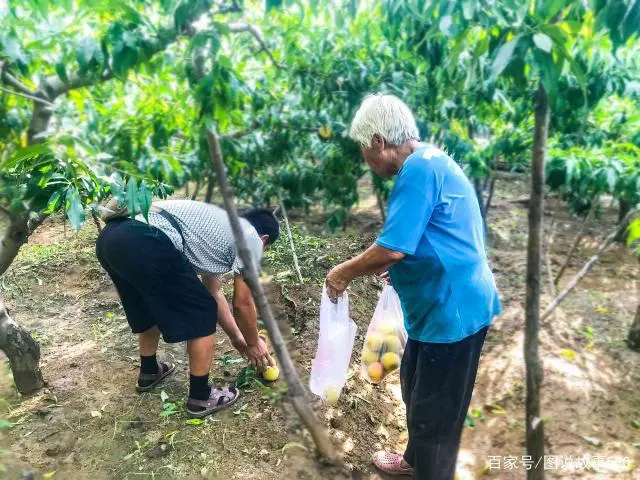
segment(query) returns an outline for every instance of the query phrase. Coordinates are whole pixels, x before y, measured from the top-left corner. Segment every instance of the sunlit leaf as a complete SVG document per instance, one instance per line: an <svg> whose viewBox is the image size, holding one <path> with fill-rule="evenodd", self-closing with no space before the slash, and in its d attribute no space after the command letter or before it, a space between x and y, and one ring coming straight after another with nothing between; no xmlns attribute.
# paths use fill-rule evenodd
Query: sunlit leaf
<svg viewBox="0 0 640 480"><path fill-rule="evenodd" d="M148 188L146 180L143 179L140 183L138 191L138 203L140 211L146 220L148 221L148 214L151 206L152 200L152 191Z"/></svg>
<svg viewBox="0 0 640 480"><path fill-rule="evenodd" d="M552 46L552 41L550 37L543 33L537 33L533 35L533 40L536 46L540 49L547 53L551 52Z"/></svg>
<svg viewBox="0 0 640 480"><path fill-rule="evenodd" d="M79 231L84 221L84 210L78 190L74 187L67 189L66 196L66 209L67 217L69 220L75 231Z"/></svg>
<svg viewBox="0 0 640 480"><path fill-rule="evenodd" d="M570 360L572 360L576 358L576 352L570 349L562 349L558 352L565 357Z"/></svg>
<svg viewBox="0 0 640 480"><path fill-rule="evenodd" d="M517 36L514 39L502 45L498 51L496 57L495 57L491 67L491 79L495 80L504 70L510 62L515 49L521 37Z"/></svg>
<svg viewBox="0 0 640 480"><path fill-rule="evenodd" d="M139 203L137 189L137 183L135 178L131 177L127 183L126 187L125 196L127 207L131 216L135 216L139 211Z"/></svg>
<svg viewBox="0 0 640 480"><path fill-rule="evenodd" d="M187 425L195 426L199 426L205 423L205 421L204 419L196 418L193 418L186 420L185 423Z"/></svg>

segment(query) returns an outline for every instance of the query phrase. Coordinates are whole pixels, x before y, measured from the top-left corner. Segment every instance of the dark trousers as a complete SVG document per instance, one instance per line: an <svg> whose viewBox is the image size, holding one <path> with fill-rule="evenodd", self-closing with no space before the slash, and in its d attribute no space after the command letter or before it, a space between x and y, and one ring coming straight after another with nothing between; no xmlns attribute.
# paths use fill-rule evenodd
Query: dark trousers
<svg viewBox="0 0 640 480"><path fill-rule="evenodd" d="M455 343L425 343L409 339L402 359L401 370L401 383L403 400L406 406L409 441L403 458L414 468L414 478L428 480L450 480L454 478L456 462L463 427L475 382L481 350L489 327L485 327L475 334Z"/></svg>

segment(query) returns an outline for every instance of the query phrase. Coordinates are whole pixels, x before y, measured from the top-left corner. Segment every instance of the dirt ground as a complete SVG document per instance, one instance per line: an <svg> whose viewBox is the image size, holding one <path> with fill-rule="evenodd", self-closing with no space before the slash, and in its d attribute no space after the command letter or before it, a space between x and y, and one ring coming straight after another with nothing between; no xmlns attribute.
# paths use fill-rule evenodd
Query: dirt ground
<svg viewBox="0 0 640 480"><path fill-rule="evenodd" d="M282 380L266 387L245 372L246 365L220 333L212 377L218 384L243 379L243 397L234 407L200 423L187 422L182 409L188 383L185 345L161 345L161 353L178 364L177 372L158 391L140 396L133 391L138 367L136 340L130 333L113 286L95 259L93 248L96 232L90 222L76 235L58 218L52 218L36 232L0 283L14 318L32 331L42 348L42 369L48 386L40 394L20 398L13 389L7 363L0 358L0 420L0 478L112 479L225 478L251 479L380 478L370 464L371 453L382 448L402 451L407 439L397 373L375 388L357 376L362 339L382 285L374 277L356 281L350 290L351 314L359 329L353 354L353 372L337 405L318 405L318 412L343 454L348 468L341 472L325 468L315 460L309 434L302 429L288 401ZM640 379L640 355L627 349L623 342L639 300L637 262L623 245L615 245L542 328L541 353L544 364L542 407L550 478L640 478ZM523 348L527 209L515 200L528 190L524 177L504 174L498 181L494 205L489 215L491 261L503 301L503 313L495 322L487 338L458 461L458 477L514 479L525 477L524 421L525 379ZM272 277L267 289L297 365L306 382L316 346L321 285L328 268L368 247L381 223L373 200L366 197L350 219L346 231L333 236L321 235L321 216L292 215L294 235L305 283L297 284L287 242L283 241L266 256L265 268ZM581 222L558 199L550 198L546 207L547 221L554 233L549 260L557 272ZM591 228L561 285L579 269L615 222L615 212L604 204L602 215ZM545 276L543 304L550 300L550 285Z"/></svg>

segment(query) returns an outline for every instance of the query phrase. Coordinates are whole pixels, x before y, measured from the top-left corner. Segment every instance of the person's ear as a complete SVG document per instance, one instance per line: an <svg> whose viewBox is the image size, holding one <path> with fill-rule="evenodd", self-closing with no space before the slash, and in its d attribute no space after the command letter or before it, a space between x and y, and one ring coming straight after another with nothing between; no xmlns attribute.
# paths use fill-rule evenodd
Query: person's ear
<svg viewBox="0 0 640 480"><path fill-rule="evenodd" d="M374 150L378 153L380 153L384 150L385 146L385 144L384 140L380 135L376 134L375 134L372 139L371 145Z"/></svg>
<svg viewBox="0 0 640 480"><path fill-rule="evenodd" d="M266 250L269 246L269 242L268 244L269 239L269 235L265 235L267 234L259 236L261 238L263 245L263 250Z"/></svg>

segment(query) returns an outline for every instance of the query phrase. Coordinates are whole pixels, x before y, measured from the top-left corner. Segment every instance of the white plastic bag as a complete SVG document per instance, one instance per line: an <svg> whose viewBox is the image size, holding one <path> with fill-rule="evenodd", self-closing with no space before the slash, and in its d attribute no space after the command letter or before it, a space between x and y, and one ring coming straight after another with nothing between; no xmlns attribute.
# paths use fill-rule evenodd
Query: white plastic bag
<svg viewBox="0 0 640 480"><path fill-rule="evenodd" d="M349 318L349 306L347 292L335 303L331 302L324 286L320 308L320 329L317 352L313 361L310 379L310 388L313 393L319 396L328 403L333 403L337 401L345 383L353 348L357 327L355 323Z"/></svg>
<svg viewBox="0 0 640 480"><path fill-rule="evenodd" d="M361 356L361 374L365 379L374 384L380 383L386 376L399 368L401 360L407 340L407 335L404 325L404 317L399 297L391 285L385 285L380 297L367 331Z"/></svg>

